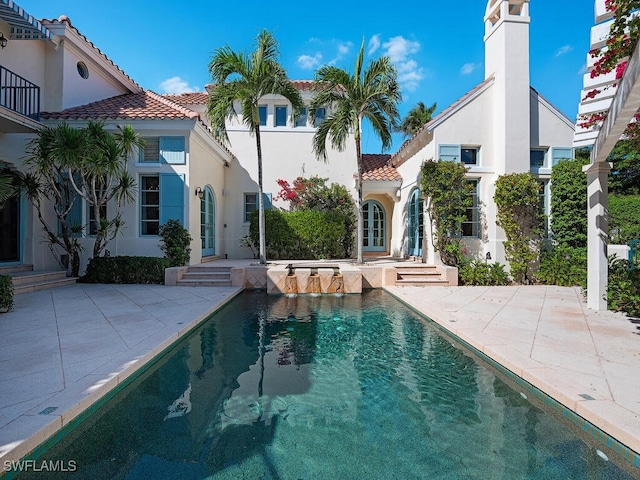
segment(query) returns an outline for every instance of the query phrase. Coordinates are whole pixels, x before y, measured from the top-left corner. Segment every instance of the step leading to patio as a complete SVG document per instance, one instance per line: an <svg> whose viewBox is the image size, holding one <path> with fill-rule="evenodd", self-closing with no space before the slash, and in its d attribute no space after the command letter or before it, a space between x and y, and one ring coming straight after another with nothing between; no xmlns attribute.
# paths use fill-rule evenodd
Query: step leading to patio
<svg viewBox="0 0 640 480"><path fill-rule="evenodd" d="M434 265L419 265L415 266L408 266L396 267L396 279L395 284L398 286L448 286L449 283L444 274Z"/></svg>
<svg viewBox="0 0 640 480"><path fill-rule="evenodd" d="M66 271L39 271L33 272L33 265L17 265L19 266L5 267L0 268L0 274L11 275L14 288L14 294L20 294L69 285L76 283L77 278L73 277L67 277Z"/></svg>
<svg viewBox="0 0 640 480"><path fill-rule="evenodd" d="M230 272L232 267L217 267L204 264L195 265L189 266L187 270L183 275L181 279L177 281L177 286L232 286Z"/></svg>

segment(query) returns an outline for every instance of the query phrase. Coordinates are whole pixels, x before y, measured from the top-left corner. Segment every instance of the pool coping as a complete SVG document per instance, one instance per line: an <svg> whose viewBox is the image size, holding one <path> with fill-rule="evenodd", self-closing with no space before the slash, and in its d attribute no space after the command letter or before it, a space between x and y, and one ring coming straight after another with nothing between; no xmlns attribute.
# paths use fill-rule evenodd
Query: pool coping
<svg viewBox="0 0 640 480"><path fill-rule="evenodd" d="M563 387L550 383L540 375L536 375L535 368L531 368L533 360L522 355L520 365L500 352L500 345L487 345L462 330L452 329L445 319L429 315L420 308L394 292L394 288L389 289L385 287L384 290L413 311L503 375L520 388L525 397L531 395L590 436L596 443L613 451L621 458L629 462L630 466L640 468L640 448L636 450L630 445L640 445L640 440L626 426L612 423L606 416L607 408L595 409L589 408L589 403L597 402L597 398L588 398L576 392L584 391L584 387L562 378ZM607 433L616 430L617 435ZM509 352L510 357L515 352Z"/></svg>

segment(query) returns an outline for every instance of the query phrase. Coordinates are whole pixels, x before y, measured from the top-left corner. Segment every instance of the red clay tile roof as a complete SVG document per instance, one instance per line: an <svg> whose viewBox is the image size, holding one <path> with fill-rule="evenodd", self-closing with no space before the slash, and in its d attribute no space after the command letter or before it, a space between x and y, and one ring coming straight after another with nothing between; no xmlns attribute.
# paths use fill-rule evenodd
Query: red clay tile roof
<svg viewBox="0 0 640 480"><path fill-rule="evenodd" d="M402 177L396 169L395 167L391 166L389 162L391 155L387 154L362 154L363 177L363 181L401 181Z"/></svg>
<svg viewBox="0 0 640 480"><path fill-rule="evenodd" d="M101 56L105 59L139 88L142 90L142 87L136 82L98 48L81 33L77 28L73 26L70 19L66 15L62 15L57 19L41 19L40 21L42 25L46 26L54 24L60 24L65 23L72 29L91 47Z"/></svg>
<svg viewBox="0 0 640 480"><path fill-rule="evenodd" d="M47 119L153 119L194 119L199 117L198 113L171 101L149 90L138 93L124 94L57 112L42 112L41 117Z"/></svg>
<svg viewBox="0 0 640 480"><path fill-rule="evenodd" d="M167 94L161 95L164 97L178 104L183 106L192 105L206 105L208 98L208 92L192 92L194 93L171 94Z"/></svg>
<svg viewBox="0 0 640 480"><path fill-rule="evenodd" d="M312 80L291 80L292 83L297 90L304 91L310 91L314 89L314 83L316 83ZM204 86L206 91L207 90L214 84L208 84ZM185 94L188 95L190 94Z"/></svg>

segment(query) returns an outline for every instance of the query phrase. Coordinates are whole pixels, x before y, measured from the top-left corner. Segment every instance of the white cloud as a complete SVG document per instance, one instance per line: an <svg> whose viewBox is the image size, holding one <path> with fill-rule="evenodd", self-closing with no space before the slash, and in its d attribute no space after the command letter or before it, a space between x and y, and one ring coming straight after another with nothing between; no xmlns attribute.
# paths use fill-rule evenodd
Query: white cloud
<svg viewBox="0 0 640 480"><path fill-rule="evenodd" d="M416 90L420 82L424 77L424 71L411 56L419 51L420 47L420 42L408 40L401 36L396 36L383 43L384 54L389 57L396 67L398 72L398 81L403 89L410 92Z"/></svg>
<svg viewBox="0 0 640 480"><path fill-rule="evenodd" d="M197 92L199 88L190 86L187 81L178 76L174 76L165 80L160 83L160 87L161 93L172 94L176 94Z"/></svg>
<svg viewBox="0 0 640 480"><path fill-rule="evenodd" d="M559 57L566 54L571 52L573 49L574 48L570 45L565 45L558 49L558 50L555 55L555 57Z"/></svg>
<svg viewBox="0 0 640 480"><path fill-rule="evenodd" d="M381 44L380 39L380 35L376 33L370 40L368 44L368 54L371 55L377 51Z"/></svg>
<svg viewBox="0 0 640 480"><path fill-rule="evenodd" d="M420 47L420 43L416 41L410 41L401 36L393 37L382 45L385 50L385 54L391 58L392 62L396 63L405 61L408 56L418 52Z"/></svg>
<svg viewBox="0 0 640 480"><path fill-rule="evenodd" d="M480 64L476 63L467 63L462 66L460 73L463 75L468 75L472 73L481 66Z"/></svg>
<svg viewBox="0 0 640 480"><path fill-rule="evenodd" d="M298 57L297 62L299 66L303 69L307 70L311 70L319 65L322 59L322 54L319 52L312 56L308 55L302 55Z"/></svg>
<svg viewBox="0 0 640 480"><path fill-rule="evenodd" d="M583 64L581 68L578 72L578 75L582 76L587 73L588 70L586 62L585 64Z"/></svg>

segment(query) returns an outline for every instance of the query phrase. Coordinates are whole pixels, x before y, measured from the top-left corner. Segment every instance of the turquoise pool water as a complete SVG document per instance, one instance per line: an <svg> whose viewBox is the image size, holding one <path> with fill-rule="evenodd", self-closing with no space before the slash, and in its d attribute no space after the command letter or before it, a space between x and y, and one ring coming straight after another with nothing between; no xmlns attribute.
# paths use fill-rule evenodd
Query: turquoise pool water
<svg viewBox="0 0 640 480"><path fill-rule="evenodd" d="M372 291L359 296L329 297L270 297L261 292L246 292L235 299L38 460L72 462L77 466L76 472L26 472L16 478L79 479L309 479L631 479L631 474L599 456L597 448L559 417L535 407L493 373L384 291Z"/></svg>

